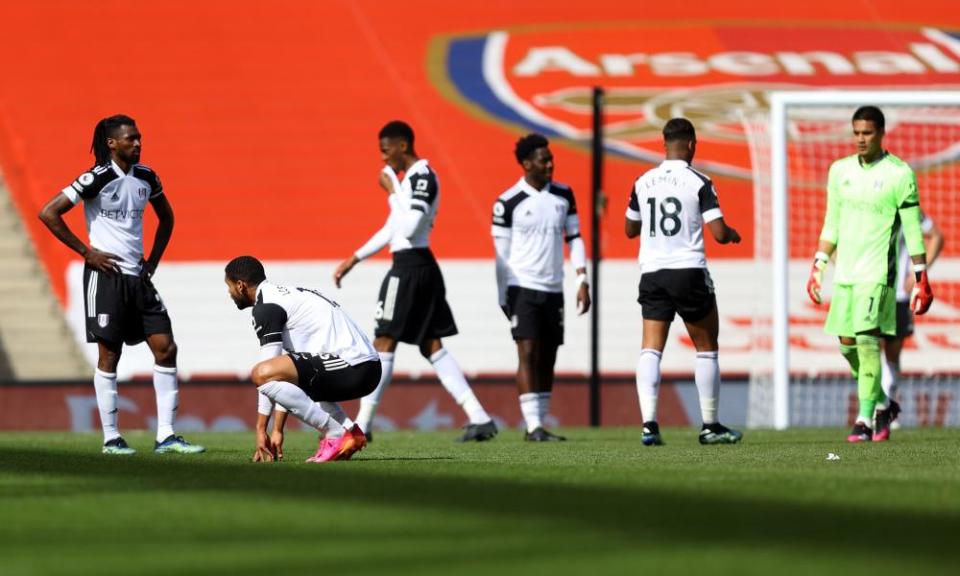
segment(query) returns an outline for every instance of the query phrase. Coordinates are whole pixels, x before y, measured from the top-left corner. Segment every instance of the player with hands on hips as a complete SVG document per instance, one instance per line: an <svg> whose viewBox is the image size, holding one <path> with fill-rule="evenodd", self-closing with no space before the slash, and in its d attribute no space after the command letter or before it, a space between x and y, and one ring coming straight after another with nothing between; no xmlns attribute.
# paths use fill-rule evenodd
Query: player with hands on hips
<svg viewBox="0 0 960 576"><path fill-rule="evenodd" d="M83 279L85 294L86 340L98 345L98 358L93 380L104 438L103 454L128 455L135 453L119 432L117 370L124 344L133 345L146 341L154 357L153 381L157 402L157 430L154 452L196 454L204 451L204 447L185 441L174 429L179 400L177 373L177 348L167 310L151 280L171 237L174 224L173 210L157 173L141 163L142 136L133 118L121 114L99 120L95 128L91 147L97 163L57 194L45 205L39 216L54 236L84 259ZM80 240L66 224L63 215L82 202L89 235L89 246ZM143 221L148 204L156 214L158 223L149 257L144 257Z"/></svg>

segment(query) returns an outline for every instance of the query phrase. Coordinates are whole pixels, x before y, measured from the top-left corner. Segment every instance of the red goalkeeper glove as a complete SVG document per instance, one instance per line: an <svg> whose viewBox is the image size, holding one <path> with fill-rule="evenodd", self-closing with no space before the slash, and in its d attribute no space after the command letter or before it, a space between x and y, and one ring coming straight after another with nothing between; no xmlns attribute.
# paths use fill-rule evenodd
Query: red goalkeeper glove
<svg viewBox="0 0 960 576"><path fill-rule="evenodd" d="M827 264L829 257L826 253L817 251L815 257L807 284L807 291L810 298L815 304L822 304L822 299L821 294L824 271L826 270Z"/></svg>
<svg viewBox="0 0 960 576"><path fill-rule="evenodd" d="M934 297L927 276L925 267L916 272L916 265L915 268L917 278L911 293L910 306L912 311L918 315L922 315L926 313L932 304Z"/></svg>

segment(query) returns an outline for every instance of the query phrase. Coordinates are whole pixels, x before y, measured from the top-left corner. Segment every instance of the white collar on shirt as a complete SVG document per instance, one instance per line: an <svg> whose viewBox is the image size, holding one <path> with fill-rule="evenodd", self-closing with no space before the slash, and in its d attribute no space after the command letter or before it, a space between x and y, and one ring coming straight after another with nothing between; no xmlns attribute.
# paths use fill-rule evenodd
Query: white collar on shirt
<svg viewBox="0 0 960 576"><path fill-rule="evenodd" d="M661 167L674 168L686 167L689 165L685 160L679 159L666 159L661 163Z"/></svg>
<svg viewBox="0 0 960 576"><path fill-rule="evenodd" d="M528 183L525 179L525 177L521 177L518 183L521 190L529 194L534 195L538 195L549 191L551 186L548 182L542 190L538 190Z"/></svg>
<svg viewBox="0 0 960 576"><path fill-rule="evenodd" d="M129 176L133 173L134 165L130 165L130 172L124 173L117 163L111 158L111 164L112 168L117 175L121 177Z"/></svg>
<svg viewBox="0 0 960 576"><path fill-rule="evenodd" d="M420 158L404 172L404 180L409 180L411 175L419 172L420 170L428 165L428 160Z"/></svg>

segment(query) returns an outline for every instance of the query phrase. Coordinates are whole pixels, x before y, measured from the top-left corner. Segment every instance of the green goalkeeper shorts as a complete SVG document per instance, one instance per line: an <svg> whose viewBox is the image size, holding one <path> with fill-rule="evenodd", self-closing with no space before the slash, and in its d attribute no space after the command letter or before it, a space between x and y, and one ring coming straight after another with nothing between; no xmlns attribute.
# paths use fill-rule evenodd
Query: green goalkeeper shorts
<svg viewBox="0 0 960 576"><path fill-rule="evenodd" d="M894 335L896 331L896 301L894 289L880 284L866 284L843 285L835 284L832 298L824 330L828 334L851 337L861 333L869 332L878 328L882 334Z"/></svg>

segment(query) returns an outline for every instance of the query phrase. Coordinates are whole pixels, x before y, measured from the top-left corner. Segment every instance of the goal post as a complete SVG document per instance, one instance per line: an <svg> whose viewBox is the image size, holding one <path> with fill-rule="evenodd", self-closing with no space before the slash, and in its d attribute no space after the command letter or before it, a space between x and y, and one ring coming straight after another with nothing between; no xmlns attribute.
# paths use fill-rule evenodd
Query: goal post
<svg viewBox="0 0 960 576"><path fill-rule="evenodd" d="M960 91L930 90L775 91L768 93L769 115L742 116L752 159L756 208L757 260L770 265L769 316L755 322L755 329L769 331L769 356L758 363L758 375L751 374L751 396L758 392L756 401L751 397L748 420L751 425L785 429L791 425L791 291L798 278L791 279L791 258L797 273L802 247L791 241L791 228L796 229L798 219L791 220L791 204L797 205L791 191L804 186L810 199L803 208L804 244L810 242L806 261L812 261L821 224L829 162L854 153L850 124L853 111L861 105L877 105L888 115L887 134L913 130L912 125L926 127L935 142L928 146L920 132L911 138L919 143L916 151L891 150L918 170L956 163L960 153ZM943 212L951 218L956 218L956 202ZM925 206L924 182L920 181L921 205ZM948 189L943 193L960 194L960 188ZM946 124L952 132L939 131Z"/></svg>

